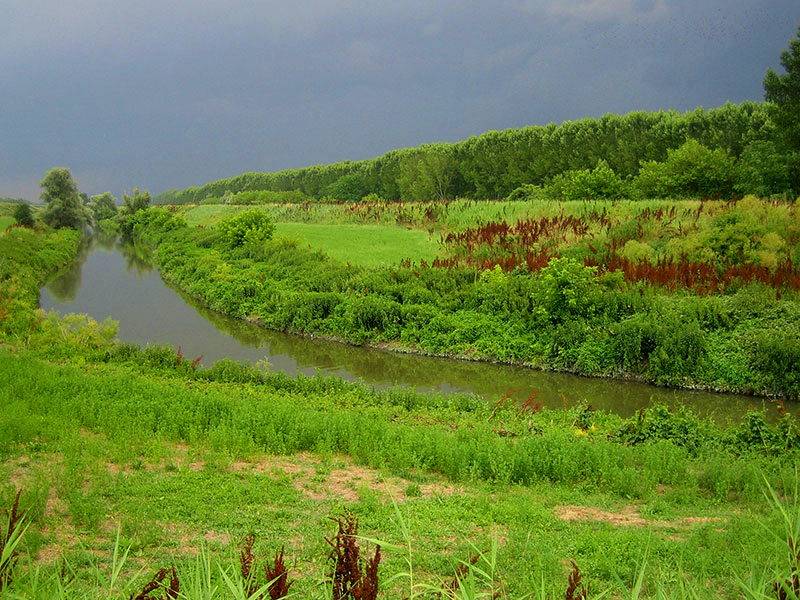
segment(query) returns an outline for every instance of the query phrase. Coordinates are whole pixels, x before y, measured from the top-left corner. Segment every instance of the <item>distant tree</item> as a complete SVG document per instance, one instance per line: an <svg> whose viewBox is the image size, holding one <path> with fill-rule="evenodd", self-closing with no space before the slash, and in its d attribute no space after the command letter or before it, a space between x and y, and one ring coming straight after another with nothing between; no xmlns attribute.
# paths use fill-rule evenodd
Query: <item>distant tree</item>
<svg viewBox="0 0 800 600"><path fill-rule="evenodd" d="M772 117L777 126L778 140L788 157L790 185L796 194L800 187L800 117L800 50L800 26L798 26L798 37L789 41L789 48L781 52L780 61L787 73L780 75L768 68L763 84L765 91L765 99L774 105Z"/></svg>
<svg viewBox="0 0 800 600"><path fill-rule="evenodd" d="M768 102L772 102L775 106L773 117L780 130L784 131L784 136L794 150L800 150L800 96L800 26L798 26L798 37L789 41L789 48L781 52L780 61L787 73L780 75L768 68L763 84L765 91L765 97Z"/></svg>
<svg viewBox="0 0 800 600"><path fill-rule="evenodd" d="M679 148L667 151L667 157L664 162L648 161L642 164L636 183L643 197L676 198L711 196L732 197L735 172L735 161L722 149L711 150L693 139L689 139Z"/></svg>
<svg viewBox="0 0 800 600"><path fill-rule="evenodd" d="M69 170L62 167L55 167L46 173L40 184L43 190L40 197L46 205L41 219L49 225L56 228L62 228L67 227L81 230L87 223L87 214L83 206L75 183Z"/></svg>
<svg viewBox="0 0 800 600"><path fill-rule="evenodd" d="M151 199L150 193L146 190L141 193L137 185L133 191L131 196L127 195L127 193L123 193L123 205L119 212L123 216L130 216L141 210L147 209L150 205Z"/></svg>
<svg viewBox="0 0 800 600"><path fill-rule="evenodd" d="M450 192L451 185L457 173L456 164L452 156L441 150L423 151L405 158L401 165L397 182L402 198L406 200L422 201L441 200L446 200Z"/></svg>
<svg viewBox="0 0 800 600"><path fill-rule="evenodd" d="M28 227L33 227L35 221L30 206L26 203L20 203L15 209L13 213L14 218L18 224Z"/></svg>
<svg viewBox="0 0 800 600"><path fill-rule="evenodd" d="M341 176L334 182L326 187L325 191L327 196L332 197L341 202L359 202L367 192L362 176L354 173Z"/></svg>
<svg viewBox="0 0 800 600"><path fill-rule="evenodd" d="M752 194L762 198L783 193L790 189L790 160L789 156L778 151L775 144L771 141L756 141L746 146L738 161L737 182L734 189L743 194Z"/></svg>
<svg viewBox="0 0 800 600"><path fill-rule="evenodd" d="M91 196L91 203L89 205L93 215L93 221L96 223L106 219L113 219L117 214L118 210L115 199L110 191L105 193Z"/></svg>

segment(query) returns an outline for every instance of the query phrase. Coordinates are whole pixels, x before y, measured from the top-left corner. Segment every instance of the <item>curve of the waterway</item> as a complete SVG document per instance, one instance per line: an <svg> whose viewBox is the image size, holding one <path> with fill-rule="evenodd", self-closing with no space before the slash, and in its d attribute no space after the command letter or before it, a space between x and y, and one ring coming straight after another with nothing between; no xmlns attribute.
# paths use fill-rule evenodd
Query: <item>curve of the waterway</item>
<svg viewBox="0 0 800 600"><path fill-rule="evenodd" d="M200 356L205 366L224 357L269 365L270 369L296 374L314 375L318 373L356 380L380 387L404 385L423 390L477 393L492 402L508 394L518 400L524 400L535 395L537 401L549 407L566 407L581 403L627 415L654 403L671 405L686 404L703 414L711 414L720 420L739 419L749 407L771 407L771 401L746 396L661 388L637 382L582 377L573 375L538 371L522 367L396 353L271 331L211 311L164 282L144 251L111 239L95 239L89 242L72 267L58 275L42 288L39 301L41 308L65 313L85 313L98 320L111 318L119 322L118 339L139 344L171 344L190 360Z"/></svg>

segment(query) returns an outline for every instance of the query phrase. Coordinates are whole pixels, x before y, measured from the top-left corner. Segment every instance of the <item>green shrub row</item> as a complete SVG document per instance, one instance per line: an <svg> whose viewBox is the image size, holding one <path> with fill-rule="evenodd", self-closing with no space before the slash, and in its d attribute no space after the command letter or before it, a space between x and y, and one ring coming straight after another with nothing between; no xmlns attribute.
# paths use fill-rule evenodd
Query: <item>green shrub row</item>
<svg viewBox="0 0 800 600"><path fill-rule="evenodd" d="M612 275L598 277L593 269L566 258L554 260L540 273L492 271L479 276L472 270L394 268L364 269L336 263L319 253L279 240L230 248L220 231L180 228L168 231L149 230L163 275L212 309L277 330L322 333L354 343L388 343L428 353L517 363L600 376L633 375L654 383L673 386L699 386L796 398L800 392L797 357L800 352L800 309L795 299L777 299L775 291L755 284L740 287L723 296L664 295L642 284L625 285Z"/></svg>

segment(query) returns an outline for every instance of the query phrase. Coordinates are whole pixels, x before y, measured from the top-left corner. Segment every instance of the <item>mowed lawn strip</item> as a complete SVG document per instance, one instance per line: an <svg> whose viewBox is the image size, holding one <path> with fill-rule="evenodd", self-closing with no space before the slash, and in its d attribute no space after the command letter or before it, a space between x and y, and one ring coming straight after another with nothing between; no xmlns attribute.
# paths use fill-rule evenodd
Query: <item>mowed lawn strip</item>
<svg viewBox="0 0 800 600"><path fill-rule="evenodd" d="M298 239L301 243L323 252L338 261L368 267L375 267L387 265L398 265L403 260L408 258L415 262L423 260L430 262L436 257L439 248L438 243L429 233L419 230L388 226L356 225L334 225L291 223L276 223L276 234Z"/></svg>

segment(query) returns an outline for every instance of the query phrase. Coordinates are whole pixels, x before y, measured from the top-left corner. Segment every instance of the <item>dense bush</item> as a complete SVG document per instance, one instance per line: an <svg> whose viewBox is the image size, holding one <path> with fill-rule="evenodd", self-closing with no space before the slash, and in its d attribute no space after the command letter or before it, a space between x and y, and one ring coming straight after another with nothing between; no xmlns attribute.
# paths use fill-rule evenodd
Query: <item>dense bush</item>
<svg viewBox="0 0 800 600"><path fill-rule="evenodd" d="M696 140L691 139L676 149L667 151L667 157L664 162L648 161L643 163L635 182L643 196L661 198L679 198L713 196L728 198L732 196L735 179L735 163L725 150L720 148L713 150L706 147Z"/></svg>
<svg viewBox="0 0 800 600"><path fill-rule="evenodd" d="M274 225L270 217L260 210L248 210L222 220L217 227L222 235L227 246L231 248L260 243L270 239L274 232Z"/></svg>
<svg viewBox="0 0 800 600"><path fill-rule="evenodd" d="M600 161L594 169L570 170L556 176L544 189L544 196L554 199L569 200L616 199L630 196L632 191L629 185L612 170L605 161Z"/></svg>

